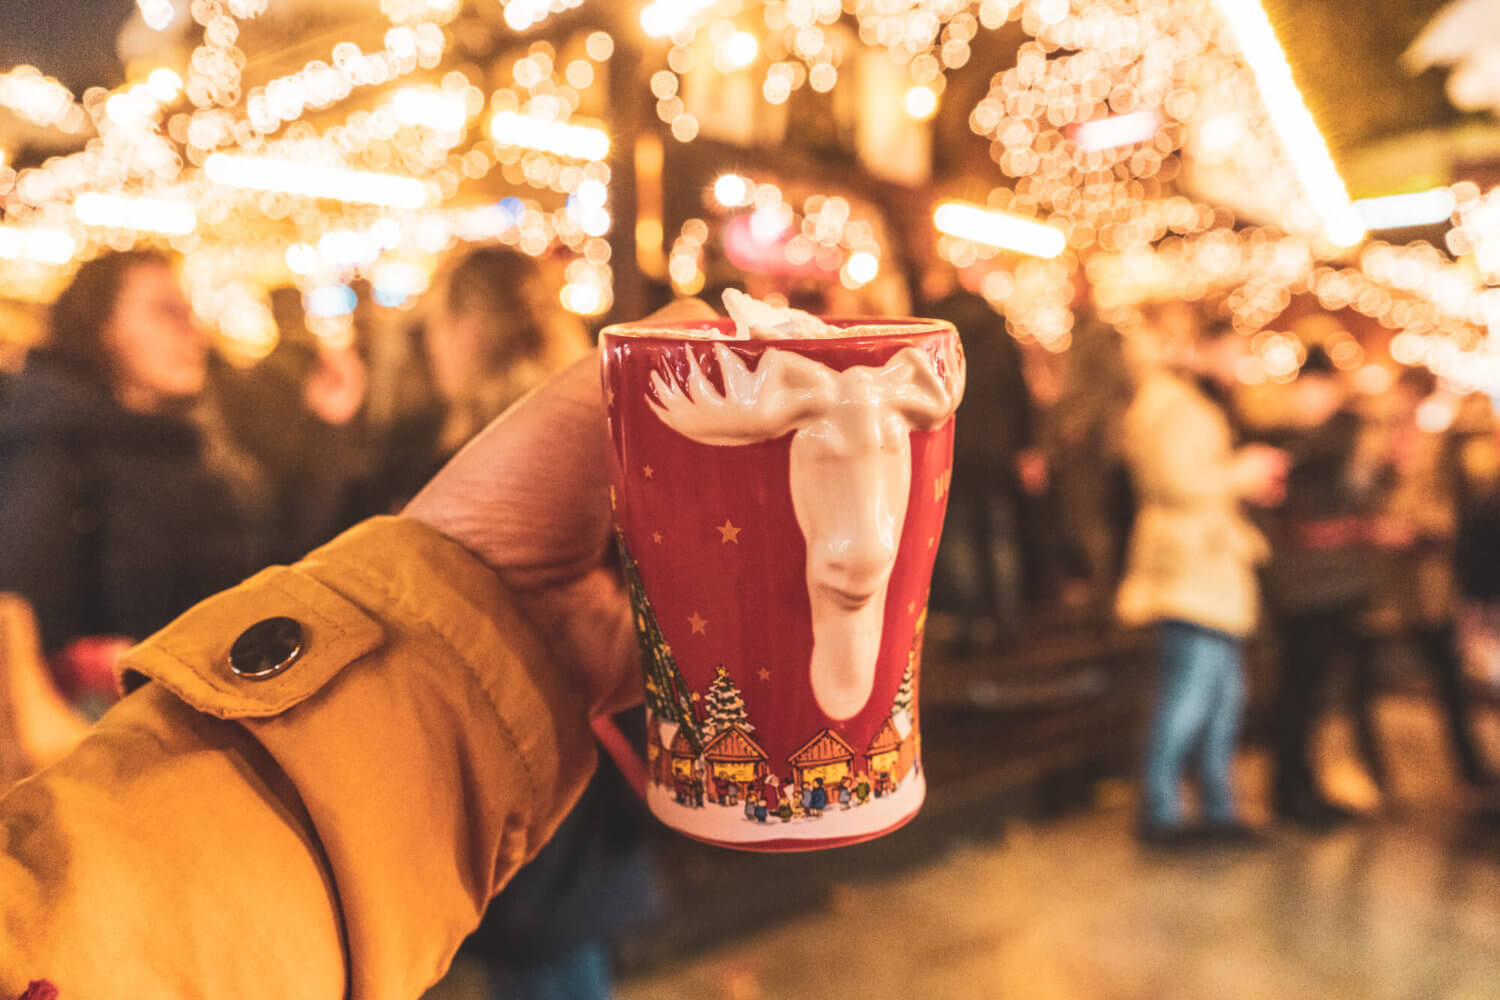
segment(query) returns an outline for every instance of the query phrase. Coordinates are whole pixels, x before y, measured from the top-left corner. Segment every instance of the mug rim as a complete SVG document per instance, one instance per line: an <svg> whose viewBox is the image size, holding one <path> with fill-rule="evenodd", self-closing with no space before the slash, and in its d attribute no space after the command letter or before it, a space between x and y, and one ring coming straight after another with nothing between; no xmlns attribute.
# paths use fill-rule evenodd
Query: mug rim
<svg viewBox="0 0 1500 1000"><path fill-rule="evenodd" d="M686 332L733 329L734 321L729 318L654 321L646 319L611 324L600 330L600 339L609 336L636 341L661 341L675 343L690 343L768 346L793 345L804 347L823 344L845 344L863 341L879 341L959 332L952 323L942 319L917 317L864 317L818 316L821 321L857 332L836 336L743 339Z"/></svg>

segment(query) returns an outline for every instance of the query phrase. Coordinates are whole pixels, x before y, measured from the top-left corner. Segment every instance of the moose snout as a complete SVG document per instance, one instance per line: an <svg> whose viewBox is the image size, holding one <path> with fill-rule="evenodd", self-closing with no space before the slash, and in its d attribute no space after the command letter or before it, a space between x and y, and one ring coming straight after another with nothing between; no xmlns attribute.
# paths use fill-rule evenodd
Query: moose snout
<svg viewBox="0 0 1500 1000"><path fill-rule="evenodd" d="M887 583L896 559L898 533L891 512L874 509L884 505L870 502L875 498L861 498L863 502L843 507L844 518L834 517L826 534L815 541L812 582L840 604L853 609L868 603ZM860 506L867 507L864 511L852 510Z"/></svg>
<svg viewBox="0 0 1500 1000"><path fill-rule="evenodd" d="M825 541L821 562L820 583L837 596L845 596L867 600L887 582L895 561L896 553L894 539L889 537L890 532L871 531L863 535L832 538Z"/></svg>
<svg viewBox="0 0 1500 1000"><path fill-rule="evenodd" d="M865 606L885 589L896 560L909 481L909 453L904 449L888 453L872 445L858 449L831 447L835 443L848 444L854 436L830 427L828 436L818 434L814 428L794 439L792 447L792 486L794 505L808 543L808 585L839 607L852 611Z"/></svg>

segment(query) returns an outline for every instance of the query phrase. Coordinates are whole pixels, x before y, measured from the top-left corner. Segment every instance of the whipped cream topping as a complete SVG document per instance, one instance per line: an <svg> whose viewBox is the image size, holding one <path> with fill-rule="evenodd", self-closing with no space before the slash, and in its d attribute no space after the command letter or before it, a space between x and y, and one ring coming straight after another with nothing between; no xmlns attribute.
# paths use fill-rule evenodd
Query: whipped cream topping
<svg viewBox="0 0 1500 1000"><path fill-rule="evenodd" d="M804 339L845 336L845 331L825 322L812 314L795 308L773 306L736 289L730 288L723 292L723 304L728 315L735 323L734 339L744 340L753 339Z"/></svg>
<svg viewBox="0 0 1500 1000"><path fill-rule="evenodd" d="M932 332L943 325L931 320L856 323L841 326L829 323L803 310L772 305L733 288L724 290L723 299L725 310L734 324L734 331L722 331L716 327L672 324L657 326L648 320L611 327L606 332L639 336L689 337L710 340L774 340L825 339L904 335Z"/></svg>

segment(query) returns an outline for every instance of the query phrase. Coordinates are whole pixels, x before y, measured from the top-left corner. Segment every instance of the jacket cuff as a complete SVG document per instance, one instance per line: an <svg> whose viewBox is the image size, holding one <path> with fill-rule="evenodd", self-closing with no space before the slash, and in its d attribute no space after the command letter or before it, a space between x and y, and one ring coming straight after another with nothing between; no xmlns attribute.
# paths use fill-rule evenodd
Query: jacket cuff
<svg viewBox="0 0 1500 1000"><path fill-rule="evenodd" d="M471 730L459 740L473 749L497 738L498 751L517 760L526 784L513 790L481 789L525 828L506 838L514 853L534 854L551 834L591 774L596 758L585 704L552 663L540 639L491 569L461 546L419 521L383 516L360 524L291 567L275 567L199 604L127 654L120 667L122 688L129 690L153 679L199 712L245 723L299 783L309 743L293 734L309 725L343 725L363 713L371 727L391 726L390 738L424 739L411 702L433 689L448 689L465 707L451 727ZM268 617L289 616L302 626L305 652L285 671L264 681L239 677L229 667L229 648L244 630ZM374 689L408 701L394 710L370 699ZM351 669L355 675L335 685L331 682ZM502 858L497 877L509 866ZM484 714L496 725L481 725Z"/></svg>
<svg viewBox="0 0 1500 1000"><path fill-rule="evenodd" d="M535 629L522 615L494 572L465 548L424 523L388 515L365 521L303 559L295 568L307 578L329 585L376 620L429 632L449 648L486 693L489 705L529 775L539 815L558 814L545 828L544 840L574 801L595 764L595 750L585 702L552 661ZM535 840L530 853L542 846Z"/></svg>

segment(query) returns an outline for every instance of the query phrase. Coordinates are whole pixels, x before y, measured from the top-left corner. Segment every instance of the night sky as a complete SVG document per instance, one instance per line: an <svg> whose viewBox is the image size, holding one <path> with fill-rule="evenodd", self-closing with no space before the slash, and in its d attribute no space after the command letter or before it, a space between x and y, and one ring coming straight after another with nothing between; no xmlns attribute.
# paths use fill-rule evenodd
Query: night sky
<svg viewBox="0 0 1500 1000"><path fill-rule="evenodd" d="M134 0L0 0L0 71L24 63L37 66L46 74L56 77L76 93L94 85L113 86L123 82L123 73L115 49L115 39L119 29L134 8Z"/></svg>

